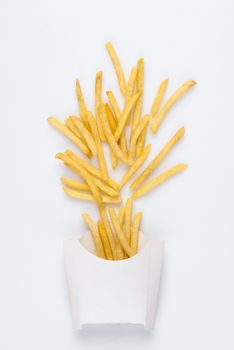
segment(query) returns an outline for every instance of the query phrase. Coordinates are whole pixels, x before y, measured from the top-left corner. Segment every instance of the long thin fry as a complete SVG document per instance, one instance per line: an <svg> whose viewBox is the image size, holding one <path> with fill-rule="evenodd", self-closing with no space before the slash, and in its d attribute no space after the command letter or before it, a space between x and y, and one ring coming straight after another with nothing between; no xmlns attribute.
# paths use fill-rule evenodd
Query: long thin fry
<svg viewBox="0 0 234 350"><path fill-rule="evenodd" d="M93 178L93 180L99 189L105 193L112 197L115 197L119 195L119 192L118 192L111 187L106 184L99 179L95 178Z"/></svg>
<svg viewBox="0 0 234 350"><path fill-rule="evenodd" d="M153 133L157 133L156 132L161 124L170 108L174 105L177 100L181 97L192 87L197 83L193 80L188 80L190 81L185 82L182 86L175 91L167 101L159 112L155 117L153 122L151 126L151 129Z"/></svg>
<svg viewBox="0 0 234 350"><path fill-rule="evenodd" d="M64 123L67 127L69 129L79 138L80 138L81 140L82 136L80 132L72 120L71 117L68 117L64 122Z"/></svg>
<svg viewBox="0 0 234 350"><path fill-rule="evenodd" d="M135 161L131 167L125 174L121 180L119 184L119 188L121 189L135 173L142 165L149 154L150 152L151 146L152 145L148 144L143 151L139 158Z"/></svg>
<svg viewBox="0 0 234 350"><path fill-rule="evenodd" d="M134 216L133 223L131 230L131 247L133 250L134 254L137 254L138 250L138 246L139 230L140 225L142 217L142 212L139 212Z"/></svg>
<svg viewBox="0 0 234 350"><path fill-rule="evenodd" d="M131 185L130 187L131 189L135 189L147 179L155 169L158 165L166 156L178 141L182 138L185 133L185 129L186 128L182 127L176 133L160 151L156 156L146 168L135 180Z"/></svg>
<svg viewBox="0 0 234 350"><path fill-rule="evenodd" d="M123 111L120 116L118 120L118 124L115 133L115 137L116 141L118 141L121 135L126 124L127 119L129 115L129 114L139 98L140 98L141 94L141 91L138 91L129 101L125 106Z"/></svg>
<svg viewBox="0 0 234 350"><path fill-rule="evenodd" d="M143 97L144 79L144 58L143 60L142 58L138 60L137 67L137 81L136 79L137 85L137 92L141 91L141 94L138 100L137 101L133 115L133 120L132 129L134 130L137 126L139 122L141 116L143 101Z"/></svg>
<svg viewBox="0 0 234 350"><path fill-rule="evenodd" d="M128 256L132 256L134 254L133 251L128 243L128 242L123 232L119 222L118 217L116 214L115 210L113 207L109 207L109 212L112 224L115 229L116 234L121 245L123 249Z"/></svg>
<svg viewBox="0 0 234 350"><path fill-rule="evenodd" d="M98 224L98 229L99 233L103 246L105 253L106 256L108 260L113 260L113 257L109 241L107 234L103 225L99 219Z"/></svg>
<svg viewBox="0 0 234 350"><path fill-rule="evenodd" d="M80 131L77 126L74 122L74 120L76 120L80 121L80 118L74 115L70 115L68 119L71 120L71 121L73 124L74 125L75 129L73 128L74 132L75 130L76 128L77 135L79 135L79 137L85 145L89 148L85 139L83 136L83 135ZM71 124L70 125L71 127Z"/></svg>
<svg viewBox="0 0 234 350"><path fill-rule="evenodd" d="M132 198L128 198L128 199L126 203L125 220L126 238L129 244L131 243L131 235L132 217L132 212L133 202Z"/></svg>
<svg viewBox="0 0 234 350"><path fill-rule="evenodd" d="M125 208L123 207L119 209L119 215L118 217L121 228L123 228L123 226L125 219Z"/></svg>
<svg viewBox="0 0 234 350"><path fill-rule="evenodd" d="M119 85L122 95L125 95L126 91L126 82L122 67L121 66L119 59L111 43L109 42L108 41L105 45L106 48L112 61L114 68L115 69Z"/></svg>
<svg viewBox="0 0 234 350"><path fill-rule="evenodd" d="M125 258L125 253L120 242L118 238L118 236L115 238L117 238L116 241L116 250L117 260L121 260ZM113 232L117 231L115 229L115 227L112 222L113 230ZM109 215L111 215L110 212L111 209L109 207Z"/></svg>
<svg viewBox="0 0 234 350"><path fill-rule="evenodd" d="M147 127L144 129L143 130L139 136L138 141L137 139L136 152L136 157L138 158L141 154L144 148L145 144L146 137L148 129L148 127Z"/></svg>
<svg viewBox="0 0 234 350"><path fill-rule="evenodd" d="M91 192L87 193L88 192L82 192L64 187L63 189L65 193L71 197L82 200L91 201L95 201L95 199ZM122 202L121 197L112 197L103 194L102 197L102 203L111 204L118 204Z"/></svg>
<svg viewBox="0 0 234 350"><path fill-rule="evenodd" d="M119 119L121 113L120 109L118 105L118 103L112 91L106 91L106 94L108 98L110 104L116 118L117 119Z"/></svg>
<svg viewBox="0 0 234 350"><path fill-rule="evenodd" d="M48 119L49 123L53 125L55 127L61 132L69 138L88 158L91 158L92 156L90 151L86 145L75 135L61 122L55 118L53 117L49 117Z"/></svg>
<svg viewBox="0 0 234 350"><path fill-rule="evenodd" d="M140 197L149 191L163 182L173 175L174 175L182 171L187 168L188 165L186 164L179 164L171 168L165 172L161 174L141 187L135 192L132 194L133 199L139 198Z"/></svg>
<svg viewBox="0 0 234 350"><path fill-rule="evenodd" d="M104 259L106 258L102 242L98 231L95 224L94 223L88 214L84 213L82 215L85 221L89 228L92 235L93 239L94 240L97 252L97 256Z"/></svg>
<svg viewBox="0 0 234 350"><path fill-rule="evenodd" d="M130 74L127 86L125 102L127 104L133 95L135 87L137 75L137 68L133 67ZM129 125L131 118L131 113L130 113L126 123L126 125Z"/></svg>
<svg viewBox="0 0 234 350"><path fill-rule="evenodd" d="M85 126L88 128L88 123L86 114L87 112L87 110L85 102L82 91L78 78L76 81L76 92L77 100L79 105L79 109L82 120Z"/></svg>
<svg viewBox="0 0 234 350"><path fill-rule="evenodd" d="M102 204L100 205L99 206L99 210L102 222L106 231L110 244L112 252L113 258L115 260L117 259L116 244L116 240L113 234L108 218L106 213L105 208L103 204Z"/></svg>
<svg viewBox="0 0 234 350"><path fill-rule="evenodd" d="M144 129L147 128L148 125L150 120L150 116L149 115L145 115L141 120L138 125L133 132L132 135L130 143L129 152L129 161L131 165L133 164L135 156L136 148L136 143L139 136Z"/></svg>
<svg viewBox="0 0 234 350"><path fill-rule="evenodd" d="M96 122L91 112L88 112L87 115L88 120L94 137L97 148L97 156L100 170L105 181L108 179L108 171L104 153L103 150L101 141L99 135Z"/></svg>
<svg viewBox="0 0 234 350"><path fill-rule="evenodd" d="M85 126L81 120L77 119L76 119L72 117L72 119L75 125L76 125L80 132L83 136L88 146L93 154L93 155L97 155L97 150L95 142L92 135L89 131ZM87 115L87 111L86 114L86 119L88 122Z"/></svg>
<svg viewBox="0 0 234 350"><path fill-rule="evenodd" d="M63 185L69 187L73 189L80 190L90 191L89 190L89 186L85 183L83 183L72 180L65 178L61 178L61 181Z"/></svg>
<svg viewBox="0 0 234 350"><path fill-rule="evenodd" d="M154 118L156 114L157 113L160 106L162 100L164 96L168 83L168 79L166 79L162 81L159 87L154 100L151 109L151 116Z"/></svg>
<svg viewBox="0 0 234 350"><path fill-rule="evenodd" d="M116 118L112 112L108 104L105 104L105 108L107 116L112 133L114 133L116 129L117 124L116 119ZM114 169L117 167L118 163L118 159L114 153L113 152L111 148L109 148L111 160L113 170Z"/></svg>
<svg viewBox="0 0 234 350"><path fill-rule="evenodd" d="M102 72L100 71L96 74L95 85L95 109L97 126L99 134L101 141L105 142L106 141L104 133L102 128L102 124L99 112L99 106L101 105L102 101Z"/></svg>
<svg viewBox="0 0 234 350"><path fill-rule="evenodd" d="M76 165L78 164L66 155L61 153L59 153L56 155L56 159L57 158L64 161L64 164L72 167L87 183L89 187L91 192L92 192L94 197L98 204L102 202L102 199L98 188L93 180L92 176L91 176L85 168L80 165Z"/></svg>
<svg viewBox="0 0 234 350"><path fill-rule="evenodd" d="M101 171L94 166L90 163L81 158L75 154L70 150L66 150L65 152L65 156L66 155L77 163L77 165L80 165L86 169L89 173L98 177L98 178L102 178L102 174Z"/></svg>
<svg viewBox="0 0 234 350"><path fill-rule="evenodd" d="M124 163L127 163L128 161L127 157L125 156L117 143L114 136L111 131L107 118L105 110L105 106L102 105L100 109L103 121L103 129L108 142L110 146L110 147L117 157L121 159Z"/></svg>

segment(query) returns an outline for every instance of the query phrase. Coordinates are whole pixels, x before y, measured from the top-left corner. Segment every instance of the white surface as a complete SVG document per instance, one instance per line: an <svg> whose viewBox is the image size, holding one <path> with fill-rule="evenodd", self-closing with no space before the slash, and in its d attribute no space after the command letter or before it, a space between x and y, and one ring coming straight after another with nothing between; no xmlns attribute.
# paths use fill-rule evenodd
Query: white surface
<svg viewBox="0 0 234 350"><path fill-rule="evenodd" d="M99 258L94 255L95 249L91 234L88 230L80 239L68 239L64 241L65 266L73 321L73 327L78 330L92 326L109 325L109 326L126 325L140 325L144 328L149 331L154 328L156 311L160 281L160 276L163 256L164 242L151 237L147 237L141 233L139 239L139 252L133 257L119 261L111 261Z"/></svg>
<svg viewBox="0 0 234 350"><path fill-rule="evenodd" d="M233 152L234 147L233 72L234 53L233 48L234 16L234 4L232 0L129 1L48 1L1 1L0 18L1 63L0 67L1 121L0 137L1 147L1 175L0 314L0 348L5 350L116 349L198 350L217 349L233 350L234 346L233 326L234 322L234 226L233 221L234 175ZM46 116L53 114L61 119L77 111L74 89L75 77L80 78L90 105L93 100L94 73L103 68L106 87L117 89L114 73L103 46L108 39L113 41L127 73L139 56L144 56L146 67L146 90L145 111L150 106L155 90L162 78L170 77L169 93L186 79L193 78L199 83L168 115L156 138L152 138L155 152L182 124L187 128L187 134L174 151L161 165L159 171L179 161L187 161L190 165L188 170L137 202L136 207L144 210L143 231L166 241L164 264L155 331L150 334L138 329L95 330L79 333L73 331L64 272L62 240L85 231L85 227L80 215L84 211L94 212L94 205L76 202L67 198L62 193L59 178L66 171L53 157L55 153L66 148L70 144L46 123Z"/></svg>

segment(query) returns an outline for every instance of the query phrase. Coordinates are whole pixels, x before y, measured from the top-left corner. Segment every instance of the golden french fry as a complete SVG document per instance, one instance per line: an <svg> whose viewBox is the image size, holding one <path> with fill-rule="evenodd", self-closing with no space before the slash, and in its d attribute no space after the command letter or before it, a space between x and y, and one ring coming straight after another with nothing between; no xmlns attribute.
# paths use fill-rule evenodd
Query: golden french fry
<svg viewBox="0 0 234 350"><path fill-rule="evenodd" d="M142 58L138 60L137 67L137 77L136 81L137 85L137 92L141 91L141 94L139 98L136 103L135 109L133 115L133 120L132 129L134 130L137 126L139 122L141 116L143 101L143 97L144 79L144 58L143 60Z"/></svg>
<svg viewBox="0 0 234 350"><path fill-rule="evenodd" d="M116 237L116 250L117 260L121 260L125 258L125 253L119 241L118 237ZM113 228L113 232L115 232L115 228L112 223ZM109 216L110 214L110 207L109 209Z"/></svg>
<svg viewBox="0 0 234 350"><path fill-rule="evenodd" d="M125 208L123 207L119 209L119 215L118 217L121 228L123 228L123 226L125 219Z"/></svg>
<svg viewBox="0 0 234 350"><path fill-rule="evenodd" d="M69 129L79 138L82 139L82 136L80 132L70 117L68 117L64 122L64 123L67 127Z"/></svg>
<svg viewBox="0 0 234 350"><path fill-rule="evenodd" d="M109 241L107 234L103 225L99 219L98 224L98 229L101 240L104 248L105 254L108 260L113 260L113 257Z"/></svg>
<svg viewBox="0 0 234 350"><path fill-rule="evenodd" d="M103 204L102 204L100 205L99 206L99 210L102 222L106 231L108 237L112 252L113 258L113 260L116 260L117 258L116 244L116 240L113 233L109 222L108 217L106 213L105 208Z"/></svg>
<svg viewBox="0 0 234 350"><path fill-rule="evenodd" d="M121 180L119 184L119 188L121 189L135 173L142 165L149 154L150 152L151 146L150 144L146 146L139 158L135 161L131 167L125 174Z"/></svg>
<svg viewBox="0 0 234 350"><path fill-rule="evenodd" d="M116 214L115 209L112 207L109 208L109 213L111 220L112 224L114 228L119 241L124 251L129 257L133 255L134 254L133 251L128 243L128 242L123 232L119 222L118 217Z"/></svg>
<svg viewBox="0 0 234 350"><path fill-rule="evenodd" d="M132 133L131 138L129 150L129 161L131 165L133 164L135 156L136 147L136 143L139 136L144 129L147 128L148 125L150 120L150 116L149 115L145 115L141 120L138 125Z"/></svg>
<svg viewBox="0 0 234 350"><path fill-rule="evenodd" d="M157 113L160 106L162 100L164 96L168 83L168 79L166 79L162 81L159 87L154 100L153 103L151 110L151 116L154 118L156 114Z"/></svg>
<svg viewBox="0 0 234 350"><path fill-rule="evenodd" d="M64 192L71 197L82 200L91 201L95 201L95 199L91 192L82 192L75 190L74 190L67 188L63 188ZM122 201L121 197L111 197L107 195L102 195L102 203L111 204L120 204Z"/></svg>
<svg viewBox="0 0 234 350"><path fill-rule="evenodd" d="M139 198L140 197L149 191L163 182L172 176L182 171L187 168L188 165L186 164L179 164L171 168L165 172L161 174L141 187L135 192L132 194L133 199Z"/></svg>
<svg viewBox="0 0 234 350"><path fill-rule="evenodd" d="M106 94L107 96L111 107L117 120L119 119L121 113L116 99L112 91L106 91Z"/></svg>
<svg viewBox="0 0 234 350"><path fill-rule="evenodd" d="M116 140L117 141L118 141L123 131L126 124L127 119L129 115L129 114L139 98L140 98L141 94L141 91L138 91L129 101L125 106L124 109L119 118L118 121L117 127L114 135Z"/></svg>
<svg viewBox="0 0 234 350"><path fill-rule="evenodd" d="M106 141L104 133L102 128L102 124L99 113L99 106L101 105L102 101L102 73L101 71L96 74L95 85L95 109L97 126L99 134L101 141L105 142Z"/></svg>
<svg viewBox="0 0 234 350"><path fill-rule="evenodd" d="M92 192L94 197L98 204L102 202L102 199L99 190L92 177L86 169L80 165L77 165L77 163L66 155L61 153L59 153L56 155L56 159L57 158L64 161L64 164L70 166L86 181L89 187L91 192Z"/></svg>
<svg viewBox="0 0 234 350"><path fill-rule="evenodd" d="M126 82L122 67L121 66L119 59L111 43L109 42L108 41L105 45L106 48L112 61L117 77L121 93L123 94L121 95L125 95L126 91Z"/></svg>
<svg viewBox="0 0 234 350"><path fill-rule="evenodd" d="M107 116L109 123L109 125L113 134L115 134L114 133L116 129L117 123L115 117L110 108L108 104L105 104L105 108ZM117 167L118 163L118 159L111 149L110 147L110 154L112 166L113 170L114 169Z"/></svg>
<svg viewBox="0 0 234 350"><path fill-rule="evenodd" d="M63 185L69 187L73 189L80 190L90 191L89 190L89 186L85 183L83 183L72 180L65 178L61 178L61 181Z"/></svg>
<svg viewBox="0 0 234 350"><path fill-rule="evenodd" d="M142 217L142 212L140 212L135 215L133 220L133 224L131 228L131 247L135 255L138 251L138 247L139 229Z"/></svg>
<svg viewBox="0 0 234 350"><path fill-rule="evenodd" d="M125 132L123 131L120 137L119 143L120 145L120 147L122 151L128 159L128 151L126 137Z"/></svg>
<svg viewBox="0 0 234 350"><path fill-rule="evenodd" d="M182 138L185 133L185 129L186 128L182 127L176 133L169 141L160 151L156 156L146 168L135 180L131 185L130 188L132 189L136 189L143 182L148 178L158 165L166 156L178 141Z"/></svg>
<svg viewBox="0 0 234 350"><path fill-rule="evenodd" d="M175 91L167 101L159 112L155 117L152 123L151 128L152 132L155 134L161 124L170 108L174 105L177 100L181 97L192 87L196 84L196 82L192 80L185 82L182 86Z"/></svg>
<svg viewBox="0 0 234 350"><path fill-rule="evenodd" d="M69 138L88 158L91 158L92 156L90 151L88 147L75 135L61 122L55 118L53 117L49 117L48 119L49 123L53 125L55 127L61 132Z"/></svg>
<svg viewBox="0 0 234 350"><path fill-rule="evenodd" d="M128 161L127 157L125 156L117 143L114 136L111 131L107 118L105 110L105 106L102 105L100 111L102 116L103 124L103 129L109 145L112 150L118 158L119 158L125 163L129 162Z"/></svg>
<svg viewBox="0 0 234 350"><path fill-rule="evenodd" d="M102 178L102 174L100 170L95 167L90 163L86 161L79 157L70 150L67 150L63 153L67 156L79 165L80 165L86 169L89 173L98 177L98 178Z"/></svg>
<svg viewBox="0 0 234 350"><path fill-rule="evenodd" d="M81 117L82 120L85 126L89 129L89 127L86 114L87 112L87 110L85 102L82 91L78 78L76 81L76 92L77 100L79 105L79 109Z"/></svg>
<svg viewBox="0 0 234 350"><path fill-rule="evenodd" d="M87 117L93 134L97 148L97 156L100 170L105 181L108 179L108 171L106 163L105 157L99 135L96 122L91 112L87 112Z"/></svg>
<svg viewBox="0 0 234 350"><path fill-rule="evenodd" d="M112 197L114 197L119 196L119 192L115 190L111 187L106 184L99 179L97 178L93 178L93 180L99 189L103 192L111 196Z"/></svg>
<svg viewBox="0 0 234 350"><path fill-rule="evenodd" d="M106 258L102 242L98 231L95 224L94 223L88 214L85 213L81 215L83 216L83 217L90 230L91 233L96 247L97 255L99 257L104 259Z"/></svg>
<svg viewBox="0 0 234 350"><path fill-rule="evenodd" d="M107 184L115 190L119 192L120 189L119 186L113 179L109 178L106 180L105 180Z"/></svg>
<svg viewBox="0 0 234 350"><path fill-rule="evenodd" d="M125 220L126 238L128 243L130 244L131 242L131 234L132 216L132 212L133 202L132 198L128 198L128 199L126 203L125 212Z"/></svg>
<svg viewBox="0 0 234 350"><path fill-rule="evenodd" d="M133 95L135 87L137 75L137 69L134 67L133 67L130 74L127 86L125 102L127 104ZM127 120L126 125L129 125L131 118L131 111Z"/></svg>
<svg viewBox="0 0 234 350"><path fill-rule="evenodd" d="M138 158L141 154L144 148L145 144L146 137L148 129L148 127L147 127L144 129L143 130L139 136L138 141L137 139L136 152L136 157Z"/></svg>
<svg viewBox="0 0 234 350"><path fill-rule="evenodd" d="M71 117L75 125L76 125L80 132L83 136L88 146L93 154L93 155L97 155L97 150L95 142L92 135L89 131L85 126L81 120ZM88 123L87 113L86 111L86 119Z"/></svg>

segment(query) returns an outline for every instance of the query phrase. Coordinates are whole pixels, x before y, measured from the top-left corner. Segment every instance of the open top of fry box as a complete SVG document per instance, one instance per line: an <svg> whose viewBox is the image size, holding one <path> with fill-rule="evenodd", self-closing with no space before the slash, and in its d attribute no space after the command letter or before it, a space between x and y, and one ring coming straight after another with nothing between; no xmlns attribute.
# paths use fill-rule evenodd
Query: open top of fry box
<svg viewBox="0 0 234 350"><path fill-rule="evenodd" d="M140 232L139 243L139 252L134 256L124 260L112 261L99 258L94 255L94 247L90 232L88 232L80 239L71 239L64 241L65 264L72 310L73 321L75 329L81 329L85 326L91 325L110 324L134 324L141 325L148 330L153 329L155 316L163 252L164 242L156 239L150 238Z"/></svg>

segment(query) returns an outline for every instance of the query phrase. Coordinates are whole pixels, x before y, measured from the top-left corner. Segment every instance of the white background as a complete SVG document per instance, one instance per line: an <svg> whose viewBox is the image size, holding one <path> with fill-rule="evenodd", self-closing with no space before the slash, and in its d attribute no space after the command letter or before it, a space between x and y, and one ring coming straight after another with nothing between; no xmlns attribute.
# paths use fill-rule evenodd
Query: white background
<svg viewBox="0 0 234 350"><path fill-rule="evenodd" d="M0 66L1 126L0 131L1 161L0 322L0 348L6 350L114 349L203 350L234 349L234 226L233 222L234 174L233 154L234 144L233 82L234 78L233 63L234 4L232 0L188 1L184 0L144 1L90 1L46 1L2 1L0 5ZM73 146L47 124L46 118L50 115L63 119L70 114L77 113L75 94L75 78L80 78L89 107L93 108L95 71L103 69L106 89L118 90L114 72L103 46L108 39L115 45L127 75L139 57L144 57L146 69L144 111L148 112L158 84L166 77L170 78L167 96L186 79L194 79L199 83L171 111L156 136L150 136L154 154L180 126L186 126L186 136L160 166L157 173L181 161L190 163L189 169L135 203L135 208L144 210L143 231L167 241L155 330L150 334L138 329L121 329L75 332L72 326L63 262L62 241L69 237L78 236L86 230L80 214L85 210L98 217L94 205L69 199L62 192L59 177L67 173L54 157L55 153Z"/></svg>

